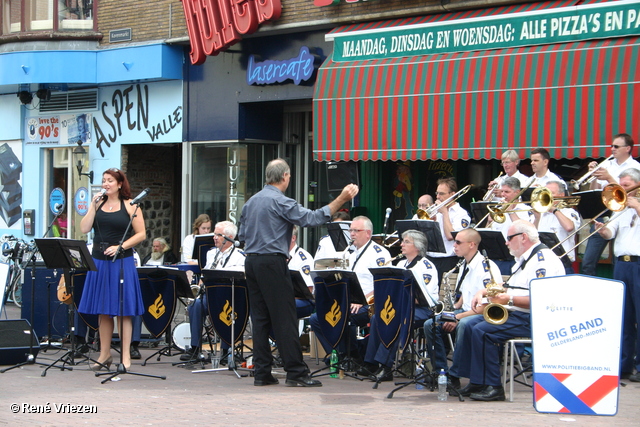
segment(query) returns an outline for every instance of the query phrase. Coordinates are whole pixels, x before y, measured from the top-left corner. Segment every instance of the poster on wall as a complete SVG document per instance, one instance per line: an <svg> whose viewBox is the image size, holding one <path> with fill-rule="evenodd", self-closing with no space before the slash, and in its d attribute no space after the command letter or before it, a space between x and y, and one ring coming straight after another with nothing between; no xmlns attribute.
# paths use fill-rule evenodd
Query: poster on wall
<svg viewBox="0 0 640 427"><path fill-rule="evenodd" d="M81 141L80 145L91 144L92 140L92 134L90 129L90 125L92 120L92 114L88 114L82 113L83 114L65 115L61 116L61 142L68 145L77 144Z"/></svg>
<svg viewBox="0 0 640 427"><path fill-rule="evenodd" d="M74 145L81 141L82 145L91 144L92 140L91 121L92 123L92 114L88 113L81 113L77 114L72 114L48 116L26 118L25 143L29 145L48 145L52 144L69 145Z"/></svg>
<svg viewBox="0 0 640 427"><path fill-rule="evenodd" d="M18 142L4 143L0 145L0 228L20 230L20 225L22 198L21 176L22 170L22 144Z"/></svg>

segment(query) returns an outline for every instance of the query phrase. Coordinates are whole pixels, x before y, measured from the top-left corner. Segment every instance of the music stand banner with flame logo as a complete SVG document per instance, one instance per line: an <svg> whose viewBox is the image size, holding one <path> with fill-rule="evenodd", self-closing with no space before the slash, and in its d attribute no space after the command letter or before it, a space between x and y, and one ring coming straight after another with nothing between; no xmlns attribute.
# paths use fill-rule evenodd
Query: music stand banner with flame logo
<svg viewBox="0 0 640 427"><path fill-rule="evenodd" d="M322 333L331 346L335 348L342 338L346 327L349 310L348 286L347 280L342 278L340 274L328 275L325 278L318 276L314 278L317 317L320 321L321 329Z"/></svg>
<svg viewBox="0 0 640 427"><path fill-rule="evenodd" d="M400 338L399 344L402 349L406 346L409 337L410 326L412 322L413 315L412 304L413 299L412 276L380 274L374 274L375 316L376 330L382 344L387 348L394 344Z"/></svg>
<svg viewBox="0 0 640 427"><path fill-rule="evenodd" d="M225 343L231 346L241 338L245 330L249 316L249 308L248 291L246 285L246 281L239 281L235 282L235 294L232 301L232 287L230 283L216 283L210 279L206 279L205 284L208 310L214 328L216 332ZM234 331L235 338L232 341L231 330L231 326L235 315L235 322Z"/></svg>
<svg viewBox="0 0 640 427"><path fill-rule="evenodd" d="M169 276L153 278L139 273L141 292L145 310L142 315L142 319L146 327L152 335L156 338L164 334L170 326L174 316L177 298L176 281Z"/></svg>

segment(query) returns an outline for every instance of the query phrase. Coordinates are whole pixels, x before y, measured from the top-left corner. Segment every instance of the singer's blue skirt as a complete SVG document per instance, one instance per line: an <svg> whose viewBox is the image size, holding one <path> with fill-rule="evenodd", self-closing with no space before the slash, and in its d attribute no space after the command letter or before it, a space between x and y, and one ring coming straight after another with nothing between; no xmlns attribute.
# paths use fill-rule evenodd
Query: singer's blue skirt
<svg viewBox="0 0 640 427"><path fill-rule="evenodd" d="M132 256L114 261L116 262L93 259L98 271L88 271L86 278L82 296L78 309L79 313L92 314L100 314L112 316L131 316L140 315L144 312L144 308L138 274L134 262L134 258ZM121 265L123 269L123 310L120 309L120 296L119 291L120 271Z"/></svg>

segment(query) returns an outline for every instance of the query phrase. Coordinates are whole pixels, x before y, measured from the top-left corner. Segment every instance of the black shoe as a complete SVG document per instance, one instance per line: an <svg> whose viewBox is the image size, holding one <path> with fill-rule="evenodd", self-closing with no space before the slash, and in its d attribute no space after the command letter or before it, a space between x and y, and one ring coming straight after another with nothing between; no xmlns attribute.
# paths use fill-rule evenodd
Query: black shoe
<svg viewBox="0 0 640 427"><path fill-rule="evenodd" d="M483 391L484 387L484 385L483 385L468 383L466 386L458 390L459 395L465 397L469 397L472 393L476 393L482 391Z"/></svg>
<svg viewBox="0 0 640 427"><path fill-rule="evenodd" d="M373 380L377 382L381 382L392 381L393 379L393 371L391 367L388 367L383 365L375 374L372 378Z"/></svg>
<svg viewBox="0 0 640 427"><path fill-rule="evenodd" d="M620 375L620 379L630 379L632 375L632 373L626 372L628 373L623 373Z"/></svg>
<svg viewBox="0 0 640 427"><path fill-rule="evenodd" d="M297 386L306 387L321 387L322 383L318 380L313 379L308 375L296 378L287 378L285 384L289 387L299 387Z"/></svg>
<svg viewBox="0 0 640 427"><path fill-rule="evenodd" d="M380 366L376 363L374 363L364 362L364 364L361 368L356 371L356 375L364 377L369 377L374 376L376 372L380 369Z"/></svg>
<svg viewBox="0 0 640 427"><path fill-rule="evenodd" d="M496 387L492 386L486 386L481 392L471 393L469 397L474 400L485 401L505 401L505 395L503 387L499 386Z"/></svg>
<svg viewBox="0 0 640 427"><path fill-rule="evenodd" d="M264 379L254 379L254 386L262 386L275 385L279 384L279 380L272 376L271 376Z"/></svg>
<svg viewBox="0 0 640 427"><path fill-rule="evenodd" d="M192 347L186 351L186 352L180 356L180 361L185 361L196 360L197 355L200 351L200 347Z"/></svg>
<svg viewBox="0 0 640 427"><path fill-rule="evenodd" d="M637 372L637 373L629 375L628 379L632 382L640 382L640 372Z"/></svg>
<svg viewBox="0 0 640 427"><path fill-rule="evenodd" d="M130 353L131 360L132 359L141 359L141 354L137 348L131 348Z"/></svg>

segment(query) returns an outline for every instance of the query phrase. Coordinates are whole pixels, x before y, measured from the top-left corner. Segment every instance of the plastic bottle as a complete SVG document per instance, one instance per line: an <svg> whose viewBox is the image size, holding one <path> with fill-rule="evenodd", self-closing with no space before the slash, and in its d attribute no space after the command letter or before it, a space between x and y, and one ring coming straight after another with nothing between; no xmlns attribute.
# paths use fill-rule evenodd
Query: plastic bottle
<svg viewBox="0 0 640 427"><path fill-rule="evenodd" d="M338 366L337 368L338 362L338 355L336 350L334 349L331 354L330 359L330 378L338 378Z"/></svg>
<svg viewBox="0 0 640 427"><path fill-rule="evenodd" d="M438 400L441 401L447 401L447 377L445 372L443 368L441 370L438 377Z"/></svg>
<svg viewBox="0 0 640 427"><path fill-rule="evenodd" d="M418 364L416 368L414 379L416 380L416 383L415 388L418 390L423 390L426 388L424 384L424 378L422 377L423 371L421 364Z"/></svg>

